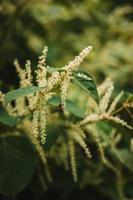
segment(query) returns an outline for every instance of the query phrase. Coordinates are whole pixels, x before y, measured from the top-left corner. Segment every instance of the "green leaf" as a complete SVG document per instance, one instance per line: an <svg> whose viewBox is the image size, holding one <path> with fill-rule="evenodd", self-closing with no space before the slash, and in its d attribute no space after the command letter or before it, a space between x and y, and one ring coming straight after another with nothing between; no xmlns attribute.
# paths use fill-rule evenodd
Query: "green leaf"
<svg viewBox="0 0 133 200"><path fill-rule="evenodd" d="M30 182L32 178L35 168L36 165L35 154L31 145L31 144L27 138L23 136L7 135L1 135L0 138L0 193L9 196L14 196L25 188Z"/></svg>
<svg viewBox="0 0 133 200"><path fill-rule="evenodd" d="M121 163L131 171L133 172L133 153L126 149L121 149L117 150L114 150L114 152L119 160L120 160Z"/></svg>
<svg viewBox="0 0 133 200"><path fill-rule="evenodd" d="M84 118L85 116L84 111L80 108L73 102L71 100L67 99L66 102L66 110L67 110L71 113L80 118ZM53 96L48 102L49 105L55 106L59 106L61 103L61 98L57 96Z"/></svg>
<svg viewBox="0 0 133 200"><path fill-rule="evenodd" d="M6 94L4 98L5 102L6 105L12 101L13 100L17 99L17 98L25 96L31 93L38 92L36 91L40 91L45 88L41 88L36 86L29 86L27 87L21 88L13 90L12 90Z"/></svg>
<svg viewBox="0 0 133 200"><path fill-rule="evenodd" d="M74 75L75 78L74 78L73 82L83 89L85 91L95 100L98 105L99 103L99 98L97 88L95 83L91 76L88 74L89 73L83 70L77 70Z"/></svg>
<svg viewBox="0 0 133 200"><path fill-rule="evenodd" d="M50 73L58 71L64 71L64 69L62 68L49 67L47 67L47 71Z"/></svg>
<svg viewBox="0 0 133 200"><path fill-rule="evenodd" d="M6 125L8 125L12 127L13 126L19 122L21 118L19 117L14 117L5 112L1 113L0 114L0 123L2 123Z"/></svg>

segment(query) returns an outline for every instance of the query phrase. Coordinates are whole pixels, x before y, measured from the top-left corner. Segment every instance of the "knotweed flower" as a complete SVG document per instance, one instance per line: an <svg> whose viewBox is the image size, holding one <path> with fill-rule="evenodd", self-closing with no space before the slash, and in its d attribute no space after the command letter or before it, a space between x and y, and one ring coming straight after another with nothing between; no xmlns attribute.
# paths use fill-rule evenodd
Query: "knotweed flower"
<svg viewBox="0 0 133 200"><path fill-rule="evenodd" d="M37 74L36 80L39 87L45 87L47 83L46 78L47 73L46 64L46 54L47 56L48 48L46 47L45 46L42 52L42 55L39 57L39 61L38 62L36 74Z"/></svg>
<svg viewBox="0 0 133 200"><path fill-rule="evenodd" d="M62 83L61 84L61 94L62 104L65 110L65 103L67 95L68 88L73 74L79 67L80 65L88 54L89 54L92 49L92 48L93 47L89 46L83 50L79 55L80 56L76 56L74 60L68 63L69 64L63 67L63 68L65 71Z"/></svg>

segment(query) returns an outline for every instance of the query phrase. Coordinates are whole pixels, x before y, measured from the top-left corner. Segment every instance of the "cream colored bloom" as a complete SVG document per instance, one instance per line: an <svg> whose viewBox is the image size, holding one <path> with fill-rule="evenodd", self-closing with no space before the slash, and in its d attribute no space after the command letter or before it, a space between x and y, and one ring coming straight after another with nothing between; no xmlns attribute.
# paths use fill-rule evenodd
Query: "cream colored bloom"
<svg viewBox="0 0 133 200"><path fill-rule="evenodd" d="M4 99L4 95L0 90L0 103L3 103Z"/></svg>
<svg viewBox="0 0 133 200"><path fill-rule="evenodd" d="M46 140L46 118L47 120L46 115L46 103L43 103L43 105L40 111L40 133L41 143L44 144L45 144Z"/></svg>
<svg viewBox="0 0 133 200"><path fill-rule="evenodd" d="M75 131L71 130L71 135L74 141L76 141L79 145L85 152L86 156L90 159L92 156L90 150L87 146L87 145L81 135L78 134L78 132L73 132Z"/></svg>
<svg viewBox="0 0 133 200"><path fill-rule="evenodd" d="M97 145L100 156L101 159L103 163L106 163L106 160L104 150L104 146L100 136L100 132L96 127L95 125L89 125L86 127L89 132L89 134L91 134L93 138Z"/></svg>
<svg viewBox="0 0 133 200"><path fill-rule="evenodd" d="M39 136L39 120L40 114L38 110L35 110L33 113L33 121L32 119L33 127L33 133L34 137L38 138Z"/></svg>
<svg viewBox="0 0 133 200"><path fill-rule="evenodd" d="M78 123L78 124L82 126L83 125L90 123L93 123L100 120L100 116L99 115L94 113L95 114L91 114Z"/></svg>
<svg viewBox="0 0 133 200"><path fill-rule="evenodd" d="M79 55L80 56L76 56L74 60L68 63L69 64L65 66L64 68L68 73L69 71L69 74L73 73L73 71L76 71L81 63L82 63L85 58L90 52L92 50L92 46L89 46L84 49L83 50Z"/></svg>
<svg viewBox="0 0 133 200"><path fill-rule="evenodd" d="M61 94L62 104L65 110L66 104L67 95L69 84L70 84L71 76L68 75L70 74L66 74L62 82L61 83Z"/></svg>
<svg viewBox="0 0 133 200"><path fill-rule="evenodd" d="M107 113L110 114L114 111L117 105L124 93L123 91L119 93L115 98L111 104L109 108Z"/></svg>
<svg viewBox="0 0 133 200"><path fill-rule="evenodd" d="M53 89L53 87L58 85L59 84L61 80L60 73L58 72L53 72L51 76L48 80L46 91L47 92Z"/></svg>
<svg viewBox="0 0 133 200"><path fill-rule="evenodd" d="M112 83L107 90L105 94L100 101L99 108L101 113L105 113L108 107L111 96L114 88L113 85L113 83Z"/></svg>
<svg viewBox="0 0 133 200"><path fill-rule="evenodd" d="M37 74L36 80L39 87L45 87L47 83L46 77L47 73L46 64L46 57L48 49L47 47L44 47L44 50L42 52L42 56L39 57L39 61L38 62L36 74Z"/></svg>
<svg viewBox="0 0 133 200"><path fill-rule="evenodd" d="M108 76L100 86L98 86L98 90L99 96L100 96L104 95L107 90L112 84L112 82L110 78Z"/></svg>
<svg viewBox="0 0 133 200"><path fill-rule="evenodd" d="M72 139L71 138L68 142L69 152L70 156L70 160L72 172L72 175L75 182L77 182L78 178L77 171L76 159L75 154L75 148L74 143Z"/></svg>
<svg viewBox="0 0 133 200"><path fill-rule="evenodd" d="M27 78L28 85L32 85L32 78L33 80L31 69L31 62L28 60L27 59L26 66L25 64Z"/></svg>
<svg viewBox="0 0 133 200"><path fill-rule="evenodd" d="M120 117L114 116L109 116L108 114L106 115L102 118L116 123L123 125L121 126L123 126L127 127L129 129L133 129L133 127L129 125L128 124L127 122L122 119L118 118Z"/></svg>
<svg viewBox="0 0 133 200"><path fill-rule="evenodd" d="M65 66L62 68L66 71L64 75L63 80L61 84L61 95L62 103L64 107L65 110L65 104L67 103L65 103L67 96L68 89L72 76L75 70L76 71L79 67L80 65L86 57L90 52L92 50L92 46L89 46L83 50L79 55L80 56L76 56L74 60L68 63L69 64Z"/></svg>

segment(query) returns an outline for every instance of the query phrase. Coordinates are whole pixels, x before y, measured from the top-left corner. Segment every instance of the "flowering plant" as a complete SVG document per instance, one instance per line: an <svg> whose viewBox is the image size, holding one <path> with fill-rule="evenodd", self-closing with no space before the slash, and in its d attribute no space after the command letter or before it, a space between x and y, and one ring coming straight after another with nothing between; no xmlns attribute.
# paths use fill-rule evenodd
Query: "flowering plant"
<svg viewBox="0 0 133 200"><path fill-rule="evenodd" d="M130 109L133 107L132 95L122 91L113 98L112 96L114 85L110 78L107 78L101 85L97 87L92 77L84 69L79 69L80 65L93 48L89 45L77 57L62 68L54 68L46 65L46 55L49 48L45 47L39 59L34 76L32 71L31 62L27 60L25 69L21 68L17 60L15 62L16 70L20 79L20 88L12 90L5 94L0 93L1 110L0 115L0 122L13 128L7 128L7 132L0 135L0 153L3 153L3 162L0 166L1 173L0 178L0 192L10 196L14 196L28 185L32 178L38 165L42 166L41 179L44 188L53 181L54 175L54 169L48 164L53 162L53 166L64 166L66 171L71 171L73 177L73 181L79 183L80 188L89 183L83 178L86 176L90 177L91 165L97 163L97 159L100 161L96 170L97 176L93 170L94 176L102 177L102 172L106 167L113 172L116 179L117 196L120 200L125 199L123 177L123 165L132 172L131 162L133 163L132 153L133 149L133 143L131 138L129 141L131 146L126 150L120 146L123 139L123 133L124 128L128 129L130 133L133 129L132 125L124 120L121 115L121 111L127 110L130 116L132 116ZM76 103L69 99L69 86L71 91L71 85L74 85L76 91L80 87L83 91L83 99L85 91L88 96L84 106ZM80 149L83 149L86 156L83 162L81 158L81 155L77 156ZM78 168L81 168L80 163L85 166L85 172L78 173ZM99 157L95 160L94 154L96 144ZM20 180L15 172L15 171L20 172ZM78 102L79 95L75 98ZM94 184L101 184L100 182Z"/></svg>

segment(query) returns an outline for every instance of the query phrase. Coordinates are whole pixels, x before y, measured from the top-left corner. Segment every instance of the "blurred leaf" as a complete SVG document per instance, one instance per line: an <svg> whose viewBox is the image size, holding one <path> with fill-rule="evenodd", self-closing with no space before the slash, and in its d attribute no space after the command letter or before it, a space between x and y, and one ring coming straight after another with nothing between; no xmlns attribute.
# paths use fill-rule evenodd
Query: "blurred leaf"
<svg viewBox="0 0 133 200"><path fill-rule="evenodd" d="M66 101L66 110L67 110L71 113L80 118L84 118L85 116L84 111L78 107L75 103L68 99ZM53 96L48 102L49 105L58 106L61 104L61 98L57 96Z"/></svg>
<svg viewBox="0 0 133 200"><path fill-rule="evenodd" d="M84 118L85 116L85 114L83 110L78 107L75 103L69 100L67 100L66 103L66 109L70 112L76 116L80 118Z"/></svg>
<svg viewBox="0 0 133 200"><path fill-rule="evenodd" d="M3 162L0 162L0 193L9 196L14 196L19 192L23 190L30 182L32 178L35 168L36 161L35 159L35 155L31 145L26 137L22 136L15 136L11 135L5 136L7 135L1 135L0 140L0 160Z"/></svg>
<svg viewBox="0 0 133 200"><path fill-rule="evenodd" d="M49 150L56 142L60 135L62 135L66 134L66 131L64 127L60 125L56 124L53 124L53 126L49 126L47 130L47 137L46 142L44 146L45 149Z"/></svg>
<svg viewBox="0 0 133 200"><path fill-rule="evenodd" d="M104 184L99 185L99 190L100 190L102 194L106 195L106 197L110 197L106 199L111 200L119 199L116 197L118 196L117 193L116 184L115 186L113 179L114 181L114 177L112 175L113 180L112 181L110 177L110 182L108 183L106 182L107 178L106 176L106 178L103 183Z"/></svg>
<svg viewBox="0 0 133 200"><path fill-rule="evenodd" d="M100 129L105 132L106 135L109 135L112 129L112 127L109 123L102 121L100 121L96 123L97 128Z"/></svg>
<svg viewBox="0 0 133 200"><path fill-rule="evenodd" d="M129 102L133 102L133 93L125 92L124 95L127 101Z"/></svg>
<svg viewBox="0 0 133 200"><path fill-rule="evenodd" d="M40 90L44 89L36 86L28 86L30 87L18 88L20 89L11 90L10 92L6 93L5 98L4 96L5 100L5 103L6 105L12 101L13 100L17 99L17 98L25 96L31 93L34 93L38 91L42 91Z"/></svg>
<svg viewBox="0 0 133 200"><path fill-rule="evenodd" d="M77 72L75 72L75 76L74 83L76 84L84 90L95 100L98 105L99 103L99 98L97 88L95 83L92 78L92 77L88 74L89 73L83 70L77 70Z"/></svg>
<svg viewBox="0 0 133 200"><path fill-rule="evenodd" d="M131 152L127 149L118 149L120 150L116 149L115 148L114 152L122 164L126 167L131 171L133 172L133 153Z"/></svg>
<svg viewBox="0 0 133 200"><path fill-rule="evenodd" d="M54 106L59 106L61 103L61 98L58 96L53 96L49 101L48 99L48 104Z"/></svg>
<svg viewBox="0 0 133 200"><path fill-rule="evenodd" d="M46 191L47 187L45 180L45 176L42 176L42 171L39 169L41 168L39 168L34 175L32 180L29 186L28 185L28 189L29 189L31 193L34 198L34 200L41 200L41 199Z"/></svg>
<svg viewBox="0 0 133 200"><path fill-rule="evenodd" d="M11 127L18 123L20 121L20 117L14 117L5 112L1 113L0 114L0 123L4 123L3 124L11 126Z"/></svg>

